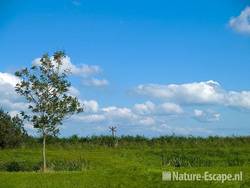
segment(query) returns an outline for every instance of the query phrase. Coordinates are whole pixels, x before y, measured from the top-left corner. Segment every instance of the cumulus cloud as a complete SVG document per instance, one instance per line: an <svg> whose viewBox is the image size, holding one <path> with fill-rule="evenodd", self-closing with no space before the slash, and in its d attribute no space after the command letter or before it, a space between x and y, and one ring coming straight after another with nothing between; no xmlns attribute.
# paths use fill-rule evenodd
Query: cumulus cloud
<svg viewBox="0 0 250 188"><path fill-rule="evenodd" d="M107 107L102 109L102 111L106 118L110 121L119 121L119 122L124 124L139 125L152 125L156 122L154 117L152 116L147 115L138 113L132 109L126 107L118 108L120 107L110 106L112 107Z"/></svg>
<svg viewBox="0 0 250 188"><path fill-rule="evenodd" d="M198 82L182 84L176 84L164 85L152 84L140 85L135 88L135 92L140 95L148 96L148 97L161 99L167 101L173 101L179 104L192 104L190 105L199 104L197 105L208 104L221 105L235 107L239 108L250 109L250 91L242 91L238 92L234 91L228 91L224 90L218 82L210 80L205 82Z"/></svg>
<svg viewBox="0 0 250 188"><path fill-rule="evenodd" d="M15 76L11 74L7 73L4 73L0 72L0 84L3 85L15 87L16 83L19 82L19 79Z"/></svg>
<svg viewBox="0 0 250 188"><path fill-rule="evenodd" d="M15 90L15 88L16 84L20 81L19 78L9 73L4 73L0 72L0 107L7 111L12 115L18 114L21 111L25 111L28 109L28 105L24 98L17 94ZM98 108L98 103L92 100L91 100L89 101L85 101L81 102L85 105L87 113L88 112L96 112ZM70 95L79 97L80 93L80 91L76 88L72 86L69 89L68 94Z"/></svg>
<svg viewBox="0 0 250 188"><path fill-rule="evenodd" d="M234 29L236 31L241 33L245 33L250 34L250 8L248 5L240 14L240 15L236 17L232 17L229 22L230 27Z"/></svg>
<svg viewBox="0 0 250 188"><path fill-rule="evenodd" d="M101 108L95 113L88 114L84 113L75 116L74 119L82 123L93 123L93 124L97 123L101 123L103 126L115 123L117 124L126 125L135 125L133 126L140 125L145 125L147 126L155 124L155 118L150 116L145 116L134 113L130 108L122 107L111 106L107 107Z"/></svg>
<svg viewBox="0 0 250 188"><path fill-rule="evenodd" d="M97 101L93 100L88 100L90 101L85 100L81 102L84 106L84 112L90 113L94 113L98 112L99 108L99 105Z"/></svg>
<svg viewBox="0 0 250 188"><path fill-rule="evenodd" d="M233 107L240 107L246 109L250 109L250 91L243 91L239 92L232 91L228 92L225 98L225 103L224 101L225 105L227 105Z"/></svg>
<svg viewBox="0 0 250 188"><path fill-rule="evenodd" d="M83 83L84 85L89 86L93 86L100 87L109 85L109 83L106 79L102 79L92 78L90 79L84 80Z"/></svg>
<svg viewBox="0 0 250 188"><path fill-rule="evenodd" d="M163 116L167 117L171 115L178 115L184 112L179 105L171 103L165 103L156 105L150 101L144 102L146 103L136 104L131 108L125 107L109 106L100 108L96 101L90 100L92 101L84 101L85 106L87 110L86 112L74 117L74 119L79 121L83 123L101 123L105 125L112 123L116 123L126 125L135 125L133 126L140 125L151 126L159 124ZM161 118L158 117L161 116Z"/></svg>
<svg viewBox="0 0 250 188"><path fill-rule="evenodd" d="M178 84L163 85L153 84L139 85L135 90L138 94L142 95L151 96L149 97L159 98L177 101L183 103L208 103L220 101L220 100L224 96L219 92L220 88L220 84L214 81L208 81L206 82L197 82L184 84L176 85Z"/></svg>
<svg viewBox="0 0 250 188"><path fill-rule="evenodd" d="M70 57L68 56L66 56L62 61L61 71L67 71L72 75L79 76L83 78L83 81L84 85L89 86L97 86L95 87L105 86L109 84L108 80L104 79L98 79L93 77L93 76L98 75L102 73L102 69L97 65L88 65L86 64L76 65L72 63ZM40 58L36 58L33 62L34 65L40 65ZM52 63L54 63L55 65L55 63L52 59Z"/></svg>
<svg viewBox="0 0 250 188"><path fill-rule="evenodd" d="M179 114L183 113L183 110L180 105L173 103L168 102L157 105L156 105L152 102L151 101L147 101L147 102L140 104L135 104L133 108L136 113L143 115L166 115L175 114Z"/></svg>
<svg viewBox="0 0 250 188"><path fill-rule="evenodd" d="M160 105L159 105L158 110L159 114L161 112L164 114L179 114L183 113L183 110L180 105L173 103L171 103L167 102L169 103L164 103Z"/></svg>
<svg viewBox="0 0 250 188"><path fill-rule="evenodd" d="M117 120L132 121L137 119L136 113L135 115L132 111L132 110L126 107L121 107L112 106L108 107L102 108L102 111L109 120Z"/></svg>
<svg viewBox="0 0 250 188"><path fill-rule="evenodd" d="M13 75L8 73L1 73L0 71L0 108L2 108L7 111L13 116L19 113L19 112L27 109L27 105L20 96L16 94L15 90L15 86L19 79Z"/></svg>
<svg viewBox="0 0 250 188"><path fill-rule="evenodd" d="M152 114L155 110L156 107L155 104L150 101L146 101L145 103L139 104L135 104L134 107L134 111L139 114L143 115L147 115Z"/></svg>
<svg viewBox="0 0 250 188"><path fill-rule="evenodd" d="M220 119L220 114L216 112L211 111L213 110L209 110L203 111L204 110L195 109L193 113L194 113L193 117L197 120L201 122L212 122L219 121Z"/></svg>
<svg viewBox="0 0 250 188"><path fill-rule="evenodd" d="M173 115L180 117L184 111L180 105L176 103L171 102L155 103L148 101L141 103L136 104L131 107L125 107L111 106L101 107L96 100L79 100L84 106L84 113L79 114L75 115L71 118L70 122L76 124L80 126L92 125L94 127L104 127L109 125L116 124L126 127L126 130L129 129L128 132L135 130L140 129L141 132L148 129L152 130L155 129L155 131L160 132L161 129L164 133L165 128L162 125L167 123L169 117ZM0 104L5 110L9 111L11 115L15 115L22 110L27 110L27 104L23 98L17 95L14 88L19 79L13 75L8 73L0 73ZM69 94L80 97L80 92L76 88L72 86L69 91ZM244 103L244 101L239 101L238 96L232 93L234 99L229 102L234 103L239 102ZM30 132L35 131L26 126L26 127Z"/></svg>
<svg viewBox="0 0 250 188"><path fill-rule="evenodd" d="M161 85L153 84L141 85L136 88L136 92L142 95L146 95L155 98L163 99L163 101L147 101L143 103L138 103L130 107L125 107L111 106L101 107L96 100L79 100L84 106L85 112L80 114L74 115L71 120L73 122L80 125L107 126L111 124L118 124L136 129L141 126L141 129L149 130L153 130L158 132L163 131L172 130L176 132L180 132L183 130L176 130L168 127L168 121L174 118L181 118L187 115L190 117L195 119L200 122L212 122L220 120L220 114L211 110L207 110L191 109L191 113L186 113L186 109L183 109L182 104L221 104L227 106L238 107L250 109L250 92L246 91L237 92L235 91L225 91L218 82L212 81L205 82L194 82L196 83ZM19 80L14 75L7 73L0 73L0 104L12 114L16 114L21 110L27 110L27 105L20 96L16 94L14 87ZM80 92L75 88L71 86L69 93L75 96L79 96Z"/></svg>
<svg viewBox="0 0 250 188"><path fill-rule="evenodd" d="M156 123L155 119L152 117L143 117L145 118L141 118L138 123L138 124L143 125L150 126L151 125L155 125Z"/></svg>
<svg viewBox="0 0 250 188"><path fill-rule="evenodd" d="M155 124L157 122L153 116L146 116L146 114L140 113L133 108L111 106L100 108L98 102L94 100L79 100L84 106L85 112L81 114L75 116L72 118L80 123L97 123L108 124L111 122L117 122L121 124L128 125L132 124L133 125L147 125L147 126ZM11 115L15 115L22 110L27 110L27 104L24 99L20 96L16 94L15 90L15 86L19 79L13 75L8 73L0 73L0 101L1 107L10 112ZM78 90L72 86L70 87L69 94L76 96L79 96L80 94ZM169 112L173 112L175 106L169 104L169 106L165 104L161 107ZM150 102L146 102L145 104L138 104L138 110L141 105L147 105L150 109ZM152 107L152 112L160 107L160 105L155 105L152 103L151 105L158 107L156 108Z"/></svg>
<svg viewBox="0 0 250 188"><path fill-rule="evenodd" d="M79 65L78 66L73 64L69 56L66 56L66 57L62 59L62 63L61 68L62 71L69 71L71 74L81 76L86 77L97 74L101 73L102 71L100 67L96 65L89 65L85 64ZM37 58L33 60L32 64L35 65L39 65L41 64L40 59L42 58ZM54 63L55 65L55 63L51 58L52 63Z"/></svg>
<svg viewBox="0 0 250 188"><path fill-rule="evenodd" d="M17 77L9 73L4 73L0 72L0 107L7 111L12 115L16 115L17 114L21 111L25 111L28 109L28 105L24 99L24 98L20 96L15 92L15 88L16 84L20 81ZM77 119L80 120L88 122L98 122L103 120L107 117L101 114L96 114L99 110L99 106L96 100L80 100L81 104L85 105L84 106L85 113L83 113L87 115L82 116L78 116ZM81 94L80 93L75 87L71 86L69 90L69 94L74 96L78 96Z"/></svg>
<svg viewBox="0 0 250 188"><path fill-rule="evenodd" d="M106 117L104 115L100 114L90 114L86 115L78 115L73 117L73 120L75 120L82 123L97 123L102 122L106 120Z"/></svg>
<svg viewBox="0 0 250 188"><path fill-rule="evenodd" d="M89 65L83 64L85 65L81 65L78 67L76 66L71 63L71 66L72 74L79 75L84 76L82 77L87 77L91 75L99 74L101 71L100 67L96 65Z"/></svg>

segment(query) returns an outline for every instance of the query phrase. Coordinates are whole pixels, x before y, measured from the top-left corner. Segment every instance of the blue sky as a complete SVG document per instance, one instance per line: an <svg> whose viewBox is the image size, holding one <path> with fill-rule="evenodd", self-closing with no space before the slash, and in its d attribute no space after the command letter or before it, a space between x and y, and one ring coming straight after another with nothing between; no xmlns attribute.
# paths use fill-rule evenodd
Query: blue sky
<svg viewBox="0 0 250 188"><path fill-rule="evenodd" d="M85 135L100 134L109 134L107 127L113 124L118 124L118 134L139 134L149 136L156 136L175 133L182 135L249 135L250 131L250 52L250 14L250 1L226 0L217 0L139 1L130 1L64 0L36 1L0 0L0 37L1 65L0 86L5 93L3 87L10 83L11 76L15 70L31 65L32 61L47 52L52 53L57 50L65 50L70 59L68 63L78 69L70 78L79 98L89 106L89 110L79 117L74 117L63 125L61 135L66 136L73 134ZM19 111L12 106L21 101L6 98L6 92L2 97L2 106L10 111ZM85 75L87 68L93 71L89 75ZM27 126L32 133L31 126ZM170 84L175 84L174 89Z"/></svg>

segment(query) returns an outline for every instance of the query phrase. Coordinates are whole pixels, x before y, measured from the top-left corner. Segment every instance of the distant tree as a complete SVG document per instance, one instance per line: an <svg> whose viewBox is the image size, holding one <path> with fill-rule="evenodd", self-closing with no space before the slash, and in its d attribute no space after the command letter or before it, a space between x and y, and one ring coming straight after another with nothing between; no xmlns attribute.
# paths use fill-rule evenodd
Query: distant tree
<svg viewBox="0 0 250 188"><path fill-rule="evenodd" d="M6 112L4 112L1 108L0 110L0 148L15 147L16 147L23 143L25 138L27 135L27 134L23 126L23 120L16 115L17 116L12 117Z"/></svg>
<svg viewBox="0 0 250 188"><path fill-rule="evenodd" d="M59 125L61 125L64 118L68 117L73 114L82 112L83 110L77 98L70 95L68 92L71 85L68 79L69 70L63 69L63 60L65 57L65 53L61 51L56 51L52 57L47 54L43 55L39 62L30 68L26 68L16 72L15 75L20 78L20 82L16 86L16 92L22 96L24 96L29 104L29 113L22 112L22 115L33 124L34 128L36 128L41 135L43 139L43 171L46 171L47 168L46 163L46 136L56 136L59 132Z"/></svg>
<svg viewBox="0 0 250 188"><path fill-rule="evenodd" d="M112 145L116 147L118 146L118 140L116 138L117 127L116 126L112 126L108 128L110 129L112 135L113 143Z"/></svg>
<svg viewBox="0 0 250 188"><path fill-rule="evenodd" d="M108 128L110 129L113 139L114 137L115 139L115 134L117 130L117 127L113 126L112 126Z"/></svg>

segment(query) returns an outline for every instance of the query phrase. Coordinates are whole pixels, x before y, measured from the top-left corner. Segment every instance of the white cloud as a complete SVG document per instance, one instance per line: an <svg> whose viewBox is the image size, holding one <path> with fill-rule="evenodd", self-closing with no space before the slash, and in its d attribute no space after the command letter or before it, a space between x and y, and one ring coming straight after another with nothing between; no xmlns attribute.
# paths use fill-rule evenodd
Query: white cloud
<svg viewBox="0 0 250 188"><path fill-rule="evenodd" d="M102 108L102 110L106 117L111 120L116 120L118 119L127 121L131 121L137 118L137 116L133 113L131 109L124 107L120 108L115 106L109 106L111 107Z"/></svg>
<svg viewBox="0 0 250 188"><path fill-rule="evenodd" d="M87 65L85 64L78 67L72 64L72 74L80 75L86 77L87 77L91 75L99 74L101 71L100 67L96 65Z"/></svg>
<svg viewBox="0 0 250 188"><path fill-rule="evenodd" d="M7 73L1 73L0 71L0 107L1 107L5 110L9 111L11 115L12 114L16 114L17 111L19 111L23 110L27 108L27 105L23 100L15 91L15 87L16 83L20 80L17 77L11 74Z"/></svg>
<svg viewBox="0 0 250 188"><path fill-rule="evenodd" d="M151 126L155 125L157 121L153 115L148 116L144 114L140 114L139 112L136 112L134 108L132 109L124 107L108 106L109 107L100 108L98 102L94 100L80 100L81 103L84 104L85 112L72 117L72 121L77 121L75 122L86 124L91 123L96 124L107 125L111 123L115 123L125 125L140 125ZM11 115L15 115L22 110L27 110L27 104L24 99L15 92L15 86L19 79L13 75L8 73L0 73L0 103L4 110L9 111ZM80 94L78 90L72 86L69 91L70 94L74 96L79 96ZM147 105L153 111L155 105L149 101L144 104L140 105ZM172 111L172 107L170 106L166 109ZM138 110L140 106L138 103Z"/></svg>
<svg viewBox="0 0 250 188"><path fill-rule="evenodd" d="M106 120L106 117L102 114L90 114L86 115L75 115L72 119L82 123L98 123Z"/></svg>
<svg viewBox="0 0 250 188"><path fill-rule="evenodd" d="M152 114L142 114L141 111L135 111L135 108L132 109L124 107L120 108L118 107L112 106L110 107L102 108L102 111L105 116L109 122L118 122L118 124L132 125L136 126L137 125L143 125L147 126L151 125L155 125L157 121L155 116ZM149 102L144 103L150 105Z"/></svg>
<svg viewBox="0 0 250 188"><path fill-rule="evenodd" d="M183 110L180 105L173 103L168 102L160 104L161 105L156 105L152 102L151 101L147 101L147 102L140 104L135 104L133 108L133 110L137 113L141 115L164 115L179 114L183 113Z"/></svg>
<svg viewBox="0 0 250 188"><path fill-rule="evenodd" d="M93 86L100 87L109 85L109 83L106 79L102 79L92 78L91 79L87 79L83 81L83 84L87 86Z"/></svg>
<svg viewBox="0 0 250 188"><path fill-rule="evenodd" d="M240 15L236 17L232 17L229 22L230 27L231 27L236 31L242 33L246 33L250 34L250 7L247 6L240 14Z"/></svg>
<svg viewBox="0 0 250 188"><path fill-rule="evenodd" d="M240 107L246 109L250 109L250 91L243 91L239 92L231 91L227 93L227 97L225 99L225 104L232 107Z"/></svg>
<svg viewBox="0 0 250 188"><path fill-rule="evenodd" d="M93 76L98 75L103 72L102 71L101 68L97 65L88 65L86 64L76 65L72 63L70 57L68 56L66 56L62 61L61 71L67 71L71 74L77 76L79 76L83 78L83 84L87 86L94 86L98 87L102 86L106 86L109 84L108 80L104 79L98 79L93 77ZM40 65L40 58L37 58L33 60L33 64L36 65ZM53 61L51 62L55 64L55 62Z"/></svg>
<svg viewBox="0 0 250 188"><path fill-rule="evenodd" d="M149 129L153 129L158 132L174 131L179 132L186 131L186 128L164 128L165 125L173 118L181 117L186 115L201 122L212 122L220 120L220 114L211 110L200 110L196 109L190 113L185 113L181 105L179 104L222 104L227 106L247 108L250 109L250 91L244 91L239 92L231 91L226 91L221 88L220 84L214 81L209 81L205 82L198 82L178 85L174 84L168 85L161 85L151 84L138 86L137 93L163 99L165 101L154 103L151 101L147 101L143 103L136 104L130 108L126 107L109 106L105 107L100 107L97 101L93 100L80 100L81 103L84 104L85 112L77 115L74 115L71 120L75 123L80 125L107 126L111 124L118 124L125 127L127 126L131 128L141 129L141 131ZM22 110L27 110L27 105L19 95L17 95L14 89L15 84L19 81L14 75L6 73L0 73L0 104L13 115ZM69 93L75 96L79 96L80 94L76 88L71 87Z"/></svg>
<svg viewBox="0 0 250 188"><path fill-rule="evenodd" d="M15 76L11 74L7 73L4 73L0 72L0 84L2 85L6 84L7 85L11 85L9 86L15 87L16 83L19 82L19 79Z"/></svg>
<svg viewBox="0 0 250 188"><path fill-rule="evenodd" d="M139 85L135 90L136 94L143 95L153 98L158 98L167 101L173 101L179 104L188 104L192 105L196 104L200 105L204 104L208 104L221 105L235 107L239 108L250 109L250 91L243 91L239 92L233 91L228 91L224 90L218 82L212 81L208 81L204 82L199 82L189 83L177 85L178 84L163 85L153 84Z"/></svg>
<svg viewBox="0 0 250 188"><path fill-rule="evenodd" d="M138 94L150 96L150 97L166 99L177 101L183 103L208 103L220 101L223 96L219 91L220 87L219 83L218 83L214 81L209 81L205 82L197 82L178 85L176 84L164 85L152 84L140 85L135 89Z"/></svg>
<svg viewBox="0 0 250 188"><path fill-rule="evenodd" d="M135 104L133 109L134 109L135 112L139 114L144 115L150 114L155 111L155 104L150 101L146 101L145 103L141 104Z"/></svg>
<svg viewBox="0 0 250 188"><path fill-rule="evenodd" d="M163 117L167 117L174 114L178 115L183 112L182 108L179 105L171 103L165 103L156 105L150 101L146 101L145 103L140 104L136 104L131 108L124 107L110 106L99 108L97 101L84 101L85 106L90 110L85 111L88 113L83 113L75 117L75 119L81 122L88 123L101 123L104 125L108 125L114 123L125 125L132 125L136 126L138 125L153 126L162 123ZM161 116L161 118L158 117Z"/></svg>
<svg viewBox="0 0 250 188"><path fill-rule="evenodd" d="M156 123L155 119L152 117L145 117L141 119L140 119L138 123L141 125L147 125L145 126L155 125Z"/></svg>
<svg viewBox="0 0 250 188"><path fill-rule="evenodd" d="M102 108L99 108L97 102L95 101L85 101L85 103L84 103L87 110L86 113L82 113L78 115L75 116L74 119L84 123L93 123L102 122L103 125L106 125L110 123L111 122L123 123L126 124L135 120L137 117L136 115L132 113L132 111L128 108L121 108L113 106L106 107Z"/></svg>
<svg viewBox="0 0 250 188"><path fill-rule="evenodd" d="M90 113L94 113L98 112L99 108L98 102L94 100L88 100L90 101L85 100L85 101L80 102L84 105L84 112Z"/></svg>
<svg viewBox="0 0 250 188"><path fill-rule="evenodd" d="M81 76L86 77L97 74L101 73L102 71L100 67L96 65L89 65L85 64L79 65L78 66L73 64L69 56L65 56L67 57L63 58L61 68L62 71L69 71L71 74ZM37 58L33 60L33 64L36 65L40 65L41 62L40 61L41 58ZM54 63L55 65L55 63L52 59L52 63Z"/></svg>
<svg viewBox="0 0 250 188"><path fill-rule="evenodd" d="M220 114L216 112L214 112L210 110L202 111L204 110L195 109L194 112L194 118L199 121L202 122L212 122L219 121L220 119Z"/></svg>
<svg viewBox="0 0 250 188"><path fill-rule="evenodd" d="M23 102L22 103L20 98L20 101L13 101L10 99L1 99L0 102L1 107L5 108L3 109L6 110L10 111L10 113L17 112L19 109L19 111L23 111L27 109L28 106L27 103Z"/></svg>
<svg viewBox="0 0 250 188"><path fill-rule="evenodd" d="M183 113L183 110L180 106L180 105L173 103L171 103L167 102L169 103L164 103L160 105L158 110L160 114L162 112L164 114L179 114Z"/></svg>

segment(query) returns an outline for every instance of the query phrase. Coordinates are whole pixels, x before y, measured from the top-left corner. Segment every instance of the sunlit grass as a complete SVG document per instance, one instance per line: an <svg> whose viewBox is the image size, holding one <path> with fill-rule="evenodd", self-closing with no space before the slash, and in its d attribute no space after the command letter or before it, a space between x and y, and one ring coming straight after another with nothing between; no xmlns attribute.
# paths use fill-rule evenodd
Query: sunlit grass
<svg viewBox="0 0 250 188"><path fill-rule="evenodd" d="M134 143L129 141L125 143L120 142L119 146L115 148L104 144L82 143L78 142L74 143L52 143L48 145L47 153L49 172L44 174L39 171L39 166L41 163L41 148L39 144L27 145L21 148L0 150L0 187L6 188L11 187L17 187L19 188L30 187L34 188L39 187L100 187L185 187L244 187L250 187L250 178L249 174L250 170L250 142L243 141L235 139L235 140L216 141L217 144L211 141L201 139L194 142L189 140L173 140L170 142L145 143L139 141ZM227 182L223 184L220 182L162 182L161 177L162 170L171 171L201 173L208 171L215 173L234 173L243 172L243 182ZM25 172L6 172L6 166L15 169L16 165L20 171L27 171Z"/></svg>

